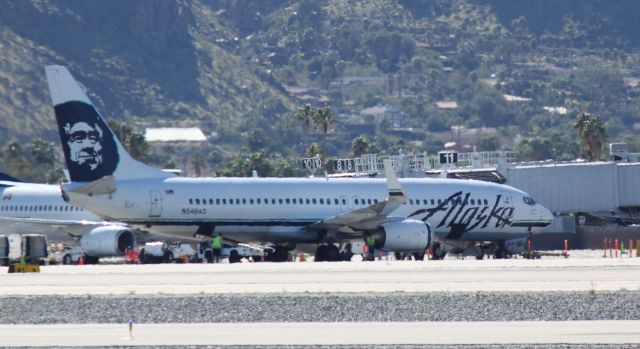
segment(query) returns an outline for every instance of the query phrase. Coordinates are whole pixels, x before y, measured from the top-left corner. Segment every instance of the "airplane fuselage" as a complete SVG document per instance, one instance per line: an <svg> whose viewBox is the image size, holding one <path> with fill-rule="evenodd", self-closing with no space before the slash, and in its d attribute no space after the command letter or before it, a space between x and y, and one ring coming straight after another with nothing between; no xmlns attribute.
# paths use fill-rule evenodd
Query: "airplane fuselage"
<svg viewBox="0 0 640 349"><path fill-rule="evenodd" d="M70 205L63 200L59 186L54 185L27 183L0 183L0 194L2 198L0 202L0 234L46 234L50 239L63 241L72 240L68 233L69 229L63 229L61 225L35 223L39 220L50 221L83 221L100 222L101 218L93 213ZM7 219L16 219L16 221L11 221ZM18 222L21 218L25 221Z"/></svg>
<svg viewBox="0 0 640 349"><path fill-rule="evenodd" d="M195 178L174 177L162 179L127 180L118 181L117 190L109 195L87 195L74 193L68 185L63 186L71 204L90 210L104 217L144 227L159 234L180 234L190 238L195 234L210 235L214 232L222 234L226 237L246 242L264 241L281 242L320 242L323 237L317 232L305 231L305 226L385 200L388 194L384 179L268 178ZM432 179L407 179L400 181L410 200L393 212L392 216L404 217L426 221L434 229L438 237L472 241L483 240L502 240L524 236L549 224L554 219L547 209L533 202L526 193L509 186L470 180Z"/></svg>

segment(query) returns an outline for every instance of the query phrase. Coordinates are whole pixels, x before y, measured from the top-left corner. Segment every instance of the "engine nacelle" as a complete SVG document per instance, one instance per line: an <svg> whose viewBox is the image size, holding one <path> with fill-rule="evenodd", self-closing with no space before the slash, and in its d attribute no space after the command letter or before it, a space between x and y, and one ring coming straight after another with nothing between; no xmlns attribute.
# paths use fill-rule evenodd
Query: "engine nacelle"
<svg viewBox="0 0 640 349"><path fill-rule="evenodd" d="M122 227L112 226L105 226L101 227L97 227L83 234L80 240L80 245L84 253L93 257L102 257L124 255L127 248L130 249L135 246L135 238L132 232Z"/></svg>
<svg viewBox="0 0 640 349"><path fill-rule="evenodd" d="M391 251L416 252L423 251L432 245L434 237L434 233L429 224L419 220L409 219L397 221L381 225L382 232L377 237L377 241L376 245L383 250Z"/></svg>

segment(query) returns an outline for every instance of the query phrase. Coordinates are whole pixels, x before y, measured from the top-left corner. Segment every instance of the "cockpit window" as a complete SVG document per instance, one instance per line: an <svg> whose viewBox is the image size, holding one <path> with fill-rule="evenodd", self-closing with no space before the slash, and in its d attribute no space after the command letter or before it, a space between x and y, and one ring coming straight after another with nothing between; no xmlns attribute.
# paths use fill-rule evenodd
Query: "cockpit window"
<svg viewBox="0 0 640 349"><path fill-rule="evenodd" d="M525 204L530 205L532 206L536 204L536 203L533 198L529 197L523 197L523 200Z"/></svg>

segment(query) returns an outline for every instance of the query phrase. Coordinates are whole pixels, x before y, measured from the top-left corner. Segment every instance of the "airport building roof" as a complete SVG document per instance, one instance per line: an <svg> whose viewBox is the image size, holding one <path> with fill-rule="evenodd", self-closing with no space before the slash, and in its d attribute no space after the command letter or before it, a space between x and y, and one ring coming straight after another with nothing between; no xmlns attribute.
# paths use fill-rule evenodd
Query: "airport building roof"
<svg viewBox="0 0 640 349"><path fill-rule="evenodd" d="M196 127L190 128L147 128L145 131L145 139L149 142L169 142L192 141L206 141L206 138L202 130Z"/></svg>

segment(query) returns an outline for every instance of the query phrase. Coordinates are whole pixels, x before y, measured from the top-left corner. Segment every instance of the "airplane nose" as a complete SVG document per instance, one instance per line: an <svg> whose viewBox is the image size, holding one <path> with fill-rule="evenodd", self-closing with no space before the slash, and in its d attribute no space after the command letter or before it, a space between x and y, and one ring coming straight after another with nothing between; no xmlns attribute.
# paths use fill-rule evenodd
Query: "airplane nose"
<svg viewBox="0 0 640 349"><path fill-rule="evenodd" d="M551 224L554 220L554 216L552 212L550 211L545 207L541 205L538 205L539 207L540 216L541 220L548 223L547 225Z"/></svg>

